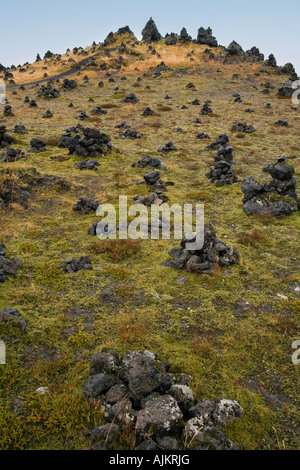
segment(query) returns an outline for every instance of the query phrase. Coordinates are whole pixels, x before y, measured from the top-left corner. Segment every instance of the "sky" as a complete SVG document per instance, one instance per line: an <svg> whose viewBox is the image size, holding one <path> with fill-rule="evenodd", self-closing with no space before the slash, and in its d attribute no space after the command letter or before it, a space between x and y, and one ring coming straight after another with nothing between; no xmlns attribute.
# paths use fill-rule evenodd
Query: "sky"
<svg viewBox="0 0 300 470"><path fill-rule="evenodd" d="M69 48L91 45L93 41L102 42L110 31L116 32L119 27L128 25L135 34L141 40L141 30L152 15L161 34L173 32L179 33L182 27L186 27L190 35L196 39L198 27L211 27L220 45L228 46L232 40L236 40L245 50L254 46L259 47L266 57L271 53L275 55L279 66L291 61L300 75L300 56L299 52L300 34L300 0L290 0L287 5L280 0L253 0L249 2L238 0L208 0L204 1L198 0L103 0L54 0L48 1L38 0L14 0L9 2L1 2L0 11L0 61L4 66L17 65L34 61L38 52L42 57L47 50L57 53L63 53Z"/></svg>

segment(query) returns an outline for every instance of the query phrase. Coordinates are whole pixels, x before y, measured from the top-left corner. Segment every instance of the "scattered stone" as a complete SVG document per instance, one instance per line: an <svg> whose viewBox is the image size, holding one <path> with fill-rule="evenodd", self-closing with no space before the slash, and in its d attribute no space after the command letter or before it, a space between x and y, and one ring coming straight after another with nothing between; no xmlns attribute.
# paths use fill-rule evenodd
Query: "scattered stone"
<svg viewBox="0 0 300 470"><path fill-rule="evenodd" d="M70 274L78 271L82 269L88 270L92 270L92 264L91 257L89 256L81 256L79 260L77 260L74 258L66 260L59 264L59 267L64 271Z"/></svg>
<svg viewBox="0 0 300 470"><path fill-rule="evenodd" d="M208 223L204 225L204 243L202 248L198 250L188 250L188 244L196 242L196 237L189 240L185 238L181 241L181 248L174 248L169 251L169 255L176 259L161 263L162 266L175 268L176 269L182 269L186 268L187 271L199 274L213 274L217 266L222 268L227 267L232 264L238 264L240 260L239 253L231 246L227 246L226 243L217 238L212 224Z"/></svg>
<svg viewBox="0 0 300 470"><path fill-rule="evenodd" d="M197 134L197 138L201 140L204 139L208 139L211 137L207 134L202 132Z"/></svg>

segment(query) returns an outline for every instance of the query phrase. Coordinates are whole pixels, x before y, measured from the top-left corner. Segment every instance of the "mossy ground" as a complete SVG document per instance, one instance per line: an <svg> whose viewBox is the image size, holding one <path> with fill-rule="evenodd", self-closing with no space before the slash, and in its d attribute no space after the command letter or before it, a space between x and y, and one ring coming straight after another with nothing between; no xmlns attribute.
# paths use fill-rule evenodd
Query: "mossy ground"
<svg viewBox="0 0 300 470"><path fill-rule="evenodd" d="M46 153L30 154L29 159L1 165L0 180L7 178L6 169L11 169L11 178L16 178L20 170L29 174L33 167L42 175L62 176L72 184L68 191L55 185L28 188L32 196L27 210L15 204L1 212L1 242L6 244L8 258L18 255L24 264L18 275L0 286L0 309L6 306L17 308L27 322L27 333L21 334L17 326L0 324L0 337L7 345L7 364L0 367L0 449L80 449L90 447L84 431L104 421L100 407L88 407L80 388L88 376L90 356L104 347L112 347L123 353L128 349L149 349L171 362L173 371L192 374L196 399L227 397L238 400L244 409L244 418L227 426L227 435L242 449L299 449L299 366L291 364L292 342L299 337L299 295L294 289L299 283L299 213L282 219L248 217L243 211L240 183L220 188L207 184L205 174L213 160L213 153L205 149L220 133L227 133L233 146L237 173L240 179L252 175L263 180L262 167L285 154L294 166L299 186L299 112L292 111L290 100L277 99L276 90L284 79L258 64L240 63L224 64L218 48L215 59L208 60L203 47L195 44L167 47L161 42L154 46L161 57L151 54L143 43L131 50L141 55L126 54L127 66L118 71L111 69L115 82L109 82L104 71L89 68L73 76L79 84L86 73L91 78L89 83L72 91L62 91L60 98L48 101L36 98L38 87L32 85L14 95L8 90L8 98L16 116L0 120L9 130L20 121L29 129L28 135L16 135L15 147L26 151L32 137L41 137L48 142ZM242 264L209 277L161 267L160 263L168 258L168 250L180 244L173 240L143 240L139 251L114 263L106 253L92 252L93 270L67 275L57 266L65 259L88 254L97 239L88 235L87 230L96 219L95 215L79 215L71 209L79 196L93 197L100 202L118 203L118 195L127 195L129 204L135 194L148 193L145 187L137 185L145 171L130 166L145 153L160 156L156 149L171 139L178 150L162 157L167 166L161 173L162 180L175 182L166 191L171 203L205 203L205 220L213 223L218 237L239 250ZM76 118L82 110L90 116L82 125L98 128L112 137L113 151L100 160L98 172L77 170L73 164L82 158L68 156L68 151L57 147L57 141L66 128L76 124ZM114 126L123 120L144 134L141 139L117 139L120 131ZM42 62L29 67L27 73L15 74L17 84L42 77ZM140 83L136 78L163 60L171 69L158 78L143 77ZM201 108L190 104L197 97L202 104L209 99L214 115L200 116L202 124L193 123ZM231 127L237 121L246 121L257 129L252 135L231 133ZM114 64L120 53L114 50L108 59L100 48L96 60ZM132 91L140 98L137 104L122 103L122 97ZM109 111L106 115L92 117L91 109L98 104ZM49 61L47 74L60 73L63 65ZM26 95L38 101L38 108L29 108L23 102ZM273 125L279 118L289 120L289 128L279 129ZM268 80L275 86L267 96L260 92ZM149 105L157 113L153 116L142 118L142 111ZM207 132L212 139L202 141L196 138L198 132ZM48 107L55 117L48 120L41 118ZM50 391L41 396L34 390L45 385ZM232 93L241 93L243 103L235 103ZM251 244L251 235L255 231L262 235ZM184 285L175 282L181 276L187 277ZM238 302L248 302L249 306L241 310ZM97 88L98 80L104 80L104 88ZM197 89L185 88L191 80ZM178 127L184 128L185 133L172 132ZM193 50L193 62L185 55ZM249 114L244 112L249 106L256 112ZM272 109L266 109L266 102L272 102ZM241 234L248 234L249 245ZM107 287L111 295L103 295ZM231 79L236 72L241 77ZM172 99L163 100L167 93Z"/></svg>

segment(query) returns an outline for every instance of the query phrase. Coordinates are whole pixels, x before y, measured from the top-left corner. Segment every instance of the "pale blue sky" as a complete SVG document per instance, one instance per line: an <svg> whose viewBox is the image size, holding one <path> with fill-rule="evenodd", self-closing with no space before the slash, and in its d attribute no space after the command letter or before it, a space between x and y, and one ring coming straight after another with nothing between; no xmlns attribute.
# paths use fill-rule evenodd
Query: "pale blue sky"
<svg viewBox="0 0 300 470"><path fill-rule="evenodd" d="M233 39L240 43L245 50L255 45L266 55L274 53L280 66L291 61L300 75L300 56L299 52L300 36L300 0L291 0L287 3L277 0L253 0L249 2L238 0L216 0L212 1L190 0L153 0L149 1L137 0L97 0L53 0L49 1L23 0L14 0L9 2L1 2L0 11L1 22L0 31L0 63L6 66L22 64L27 61L33 62L38 51L42 56L49 48L52 52L63 53L68 48L90 45L94 41L102 41L110 31L115 31L122 26L129 25L139 39L141 30L151 15L163 36L167 32L179 32L184 25L191 36L195 39L199 26L212 27L213 32L220 44L227 46Z"/></svg>

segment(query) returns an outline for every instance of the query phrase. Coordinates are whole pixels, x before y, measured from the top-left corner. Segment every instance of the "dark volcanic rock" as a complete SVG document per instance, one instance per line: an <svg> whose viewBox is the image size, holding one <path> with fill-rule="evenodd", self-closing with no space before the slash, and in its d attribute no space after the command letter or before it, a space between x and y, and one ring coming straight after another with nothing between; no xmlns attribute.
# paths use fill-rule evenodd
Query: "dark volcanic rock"
<svg viewBox="0 0 300 470"><path fill-rule="evenodd" d="M188 244L196 242L196 237L190 240L184 239L181 242L181 248L175 248L170 250L169 255L176 259L161 263L162 266L171 267L178 269L186 268L187 272L193 272L199 274L207 274L212 275L217 266L226 267L230 265L239 263L240 258L238 252L231 246L227 246L225 242L223 242L217 238L213 227L210 223L204 224L204 242L202 248L195 250L188 250Z"/></svg>
<svg viewBox="0 0 300 470"><path fill-rule="evenodd" d="M105 155L112 149L111 142L111 138L106 134L99 131L101 130L94 128L78 128L77 126L78 131L83 133L84 137L81 139L79 133L70 139L66 136L66 142L68 142L68 146L70 155L72 155L97 158Z"/></svg>
<svg viewBox="0 0 300 470"><path fill-rule="evenodd" d="M263 171L270 174L272 178L268 184L261 184L252 177L245 178L242 183L241 189L244 194L243 205L244 211L248 214L258 214L262 215L268 213L275 217L279 217L292 214L297 211L298 205L297 206L298 198L296 192L296 180L294 176L294 168L287 162L285 157L280 157L277 162L263 168Z"/></svg>
<svg viewBox="0 0 300 470"><path fill-rule="evenodd" d="M170 141L168 142L163 146L163 145L158 148L159 153L160 152L167 153L173 151L177 151L176 147L174 146L173 142Z"/></svg>
<svg viewBox="0 0 300 470"><path fill-rule="evenodd" d="M229 46L228 46L226 50L227 50L228 55L233 56L244 56L246 55L243 49L242 48L236 41L232 41Z"/></svg>
<svg viewBox="0 0 300 470"><path fill-rule="evenodd" d="M135 430L135 448L139 450L156 450L160 449L175 450L199 448L207 448L236 449L235 444L228 440L222 429L227 423L242 417L243 410L237 401L226 398L222 398L214 402L207 400L195 403L192 389L188 386L193 378L182 373L174 375L169 372L170 362L161 362L156 355L149 351L134 351L130 350L122 357L116 351L104 349L101 353L94 355L91 359L90 375L82 387L82 391L89 403L96 399L103 407L108 422L91 430L91 441L94 449L102 449L105 444L116 444L117 435L125 428ZM112 429L113 437L109 436ZM151 441L148 439L151 432Z"/></svg>
<svg viewBox="0 0 300 470"><path fill-rule="evenodd" d="M209 108L209 104L208 103L204 103L204 104L200 112L199 111L199 115L205 115L212 114L213 112L211 108Z"/></svg>
<svg viewBox="0 0 300 470"><path fill-rule="evenodd" d="M72 273L76 272L82 269L88 270L92 270L92 261L90 256L81 256L79 260L77 260L74 258L66 260L59 264L59 267L69 274Z"/></svg>
<svg viewBox="0 0 300 470"><path fill-rule="evenodd" d="M62 85L64 89L68 90L72 90L76 88L77 86L76 82L74 81L76 80L70 80L66 78L66 79L63 80L63 84Z"/></svg>
<svg viewBox="0 0 300 470"><path fill-rule="evenodd" d="M100 164L96 159L85 159L83 160L75 163L75 166L81 170L97 170L97 169Z"/></svg>
<svg viewBox="0 0 300 470"><path fill-rule="evenodd" d="M119 137L122 138L129 138L134 139L141 138L143 134L133 129L127 129L122 133L121 133Z"/></svg>
<svg viewBox="0 0 300 470"><path fill-rule="evenodd" d="M19 149L16 149L9 147L8 146L4 153L0 154L0 161L7 163L8 162L13 162L19 160L23 158L28 158L29 156Z"/></svg>
<svg viewBox="0 0 300 470"><path fill-rule="evenodd" d="M139 101L135 94L134 93L130 93L125 96L125 98L121 101L128 103L137 103Z"/></svg>
<svg viewBox="0 0 300 470"><path fill-rule="evenodd" d="M235 132L253 133L257 131L256 130L252 125L248 125L247 123L242 122L238 122L232 126L232 131Z"/></svg>
<svg viewBox="0 0 300 470"><path fill-rule="evenodd" d="M8 275L12 275L16 276L18 272L22 265L20 259L16 256L11 260L7 258L6 257L5 245L1 244L0 245L0 283L2 283L8 280ZM1 196L1 191L0 193L0 198Z"/></svg>
<svg viewBox="0 0 300 470"><path fill-rule="evenodd" d="M221 148L219 147L226 147L229 143L229 139L227 135L225 134L221 134L216 140L216 141L208 145L207 148L209 150L217 150Z"/></svg>
<svg viewBox="0 0 300 470"><path fill-rule="evenodd" d="M16 124L14 128L13 127L12 132L18 133L21 134L27 134L28 132L26 128L23 124L19 123L21 124Z"/></svg>
<svg viewBox="0 0 300 470"><path fill-rule="evenodd" d="M93 201L90 199L80 197L77 201L75 205L73 206L73 210L77 211L81 214L86 214L91 213L96 211L98 206L99 206L99 202L97 201Z"/></svg>
<svg viewBox="0 0 300 470"><path fill-rule="evenodd" d="M0 148L6 147L10 145L14 142L14 138L8 134L7 135L6 128L4 125L0 125Z"/></svg>
<svg viewBox="0 0 300 470"><path fill-rule="evenodd" d="M148 43L159 41L162 37L158 30L156 25L154 21L151 17L143 29L141 35L142 33L142 40Z"/></svg>
<svg viewBox="0 0 300 470"><path fill-rule="evenodd" d="M60 95L59 90L58 90L54 88L49 84L47 86L43 85L41 87L38 92L38 96L43 98L45 99L49 99L58 98Z"/></svg>
<svg viewBox="0 0 300 470"><path fill-rule="evenodd" d="M46 142L43 140L39 138L32 138L30 142L31 147L27 150L30 152L37 153L44 152L46 149Z"/></svg>
<svg viewBox="0 0 300 470"><path fill-rule="evenodd" d="M107 110L100 108L102 107L98 105L94 108L93 108L91 112L93 113L91 114L107 114Z"/></svg>
<svg viewBox="0 0 300 470"><path fill-rule="evenodd" d="M161 169L165 168L165 164L161 162L158 158L154 157L150 157L152 156L146 154L137 162L132 163L132 167L146 168L155 169Z"/></svg>
<svg viewBox="0 0 300 470"><path fill-rule="evenodd" d="M195 41L199 44L205 44L211 47L217 47L218 45L218 43L216 39L212 34L212 29L209 27L206 29L202 27L198 28L197 41Z"/></svg>

